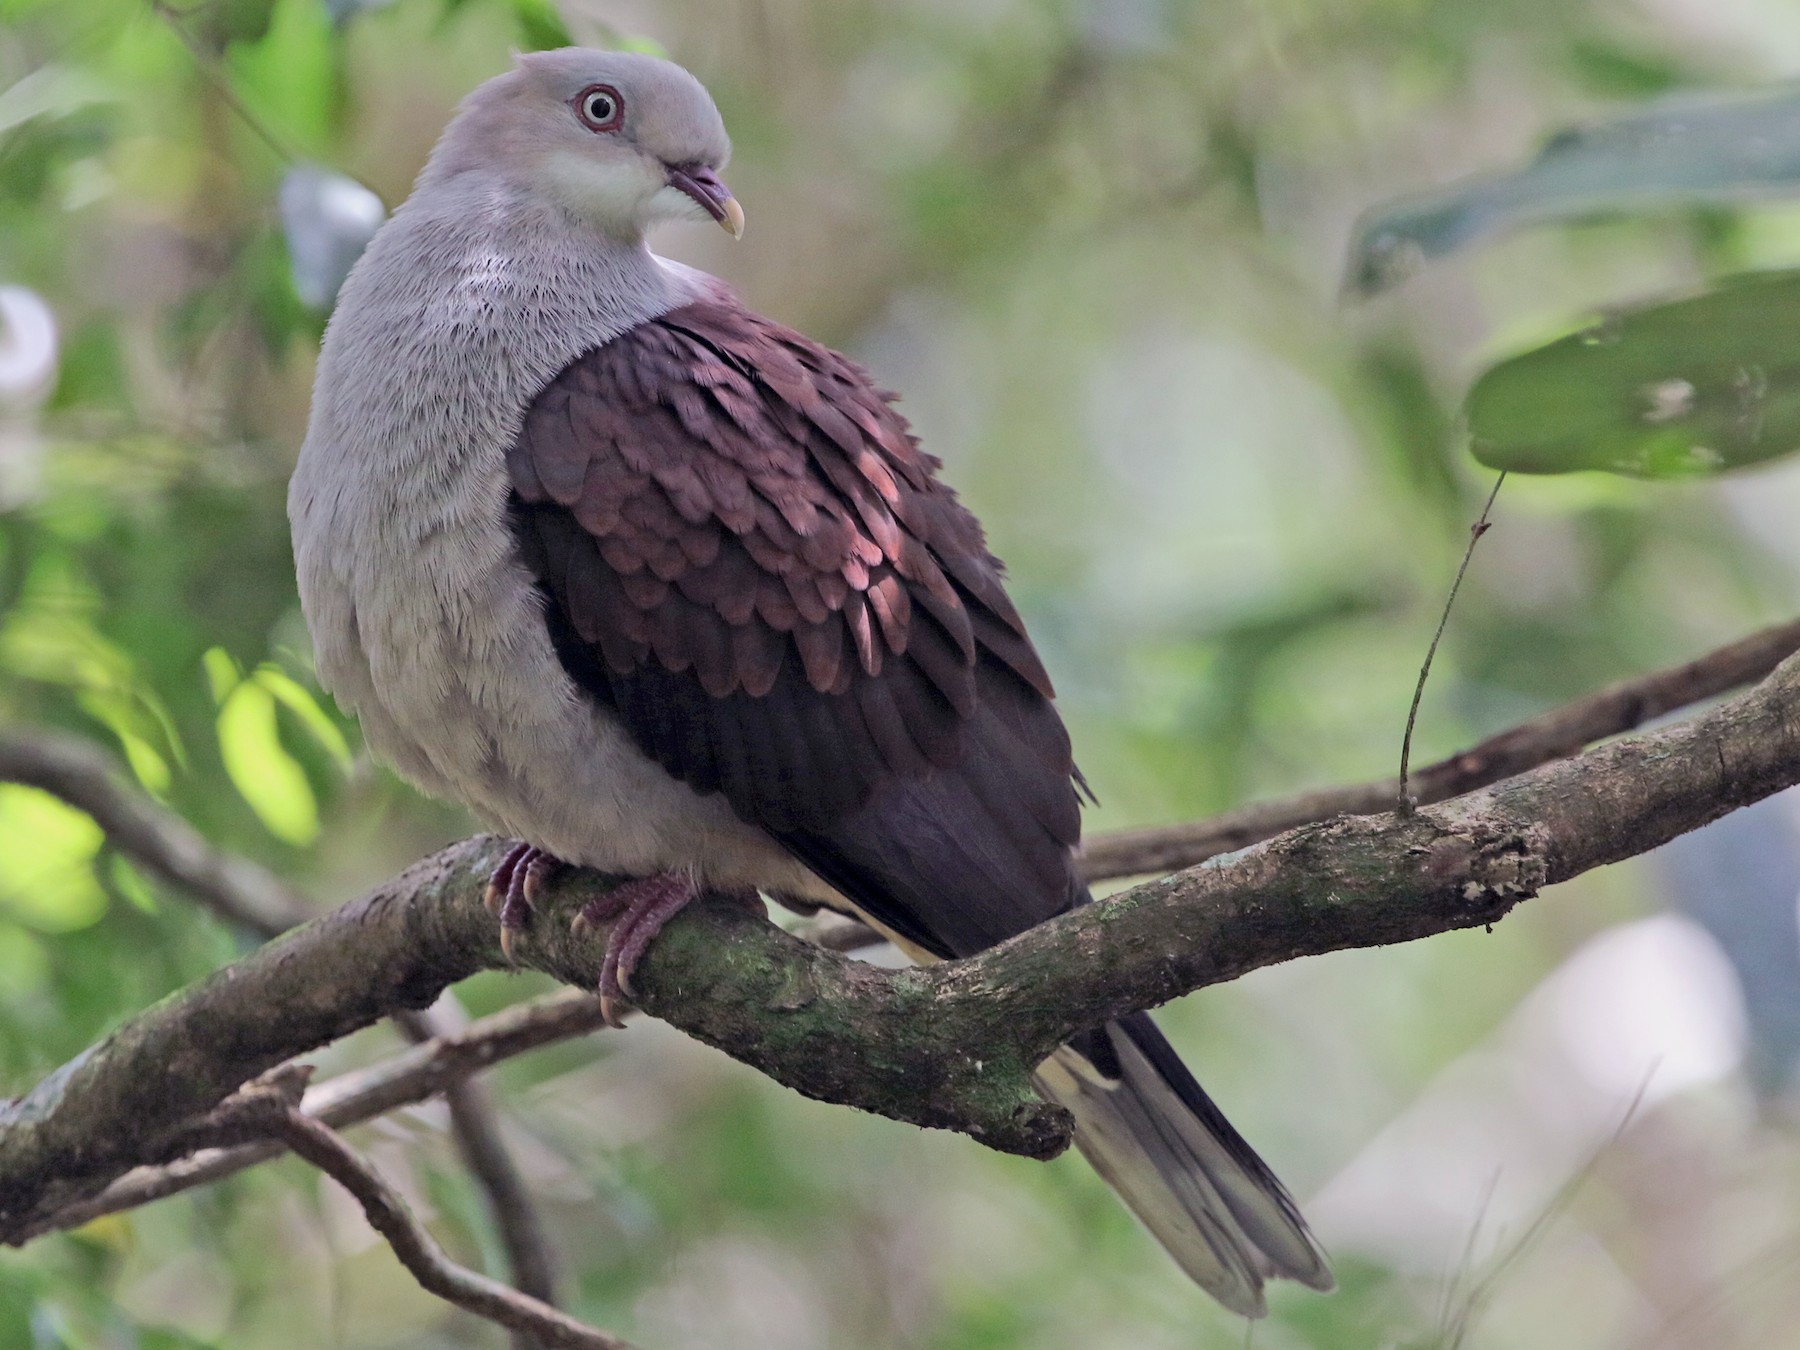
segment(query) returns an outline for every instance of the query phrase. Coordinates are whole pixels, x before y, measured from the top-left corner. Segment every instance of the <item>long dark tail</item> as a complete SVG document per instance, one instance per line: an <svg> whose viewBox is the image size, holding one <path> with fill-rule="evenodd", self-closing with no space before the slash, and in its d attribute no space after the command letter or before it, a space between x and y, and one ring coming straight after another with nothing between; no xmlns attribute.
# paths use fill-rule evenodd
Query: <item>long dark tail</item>
<svg viewBox="0 0 1800 1350"><path fill-rule="evenodd" d="M1266 1310L1262 1289L1265 1278L1288 1277L1321 1291L1334 1287L1326 1260L1285 1188L1213 1104L1149 1017L1141 1012L1097 1030L1058 1050L1038 1071L1040 1089L1074 1114L1076 1146L1192 1278L1226 1307L1246 1317L1261 1317Z"/></svg>

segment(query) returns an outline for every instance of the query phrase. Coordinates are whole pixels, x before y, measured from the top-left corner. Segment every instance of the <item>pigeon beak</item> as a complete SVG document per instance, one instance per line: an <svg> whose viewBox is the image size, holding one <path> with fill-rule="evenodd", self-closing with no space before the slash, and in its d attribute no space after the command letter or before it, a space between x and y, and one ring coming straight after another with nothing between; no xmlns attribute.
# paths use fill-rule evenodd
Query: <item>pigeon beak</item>
<svg viewBox="0 0 1800 1350"><path fill-rule="evenodd" d="M741 206L713 169L700 164L670 165L667 170L667 182L694 200L735 238L741 238L745 227L745 216Z"/></svg>

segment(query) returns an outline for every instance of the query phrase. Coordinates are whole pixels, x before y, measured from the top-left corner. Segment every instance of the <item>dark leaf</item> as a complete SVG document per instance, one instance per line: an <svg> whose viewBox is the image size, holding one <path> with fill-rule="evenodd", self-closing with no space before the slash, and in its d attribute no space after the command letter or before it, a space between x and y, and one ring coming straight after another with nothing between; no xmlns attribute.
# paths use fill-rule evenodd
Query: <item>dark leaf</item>
<svg viewBox="0 0 1800 1350"><path fill-rule="evenodd" d="M1692 477L1760 463L1800 449L1800 359L1792 337L1800 326L1800 271L1737 278L1704 295L1614 314L1581 332L1499 364L1478 380L1465 407L1475 458L1494 468L1531 474L1597 470L1650 478Z"/></svg>
<svg viewBox="0 0 1800 1350"><path fill-rule="evenodd" d="M1369 211L1357 225L1350 251L1345 286L1353 294L1372 295L1405 280L1427 262L1491 237L1534 224L1626 211L1790 195L1800 190L1800 89L1786 85L1754 94L1661 100L1633 115L1565 130L1552 137L1535 160L1519 171L1473 177L1439 191L1387 203Z"/></svg>

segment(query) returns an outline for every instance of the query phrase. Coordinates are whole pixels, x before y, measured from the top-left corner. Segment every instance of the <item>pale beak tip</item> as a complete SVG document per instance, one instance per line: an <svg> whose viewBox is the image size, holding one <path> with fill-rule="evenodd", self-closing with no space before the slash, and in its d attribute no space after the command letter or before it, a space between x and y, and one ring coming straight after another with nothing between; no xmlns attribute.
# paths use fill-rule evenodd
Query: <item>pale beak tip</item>
<svg viewBox="0 0 1800 1350"><path fill-rule="evenodd" d="M722 203L723 215L720 224L736 239L742 239L745 227L745 214L739 202L733 197L726 197Z"/></svg>

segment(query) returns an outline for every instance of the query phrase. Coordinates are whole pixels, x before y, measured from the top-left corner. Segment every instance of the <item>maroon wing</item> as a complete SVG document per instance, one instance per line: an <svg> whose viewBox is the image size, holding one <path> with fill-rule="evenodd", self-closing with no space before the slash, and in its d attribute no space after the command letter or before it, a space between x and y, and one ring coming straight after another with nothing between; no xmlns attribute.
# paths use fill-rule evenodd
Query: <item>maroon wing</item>
<svg viewBox="0 0 1800 1350"><path fill-rule="evenodd" d="M1080 820L1068 737L1051 702L1051 684L1008 597L977 520L936 477L939 461L921 452L889 400L845 357L727 301L696 302L635 328L574 362L534 399L508 457L515 535L546 597L546 619L561 659L580 687L616 713L645 754L701 792L722 792L740 817L768 832L859 906L917 943L945 955L979 950L1058 912L1086 895L1070 859Z"/></svg>
<svg viewBox="0 0 1800 1350"><path fill-rule="evenodd" d="M1072 860L1080 819L1070 748L1045 676L974 519L941 483L885 397L845 358L726 302L692 304L639 327L573 363L531 404L509 459L516 538L544 593L548 632L576 683L615 713L645 753L701 792L722 792L742 819L761 827L871 916L939 955L963 955L993 944L1086 897ZM1240 1312L1259 1313L1261 1275L1275 1270L1328 1289L1331 1277L1280 1183L1215 1108L1144 1013L1074 1039L1087 1066L1057 1095L1077 1116L1077 1142L1197 1280Z"/></svg>

